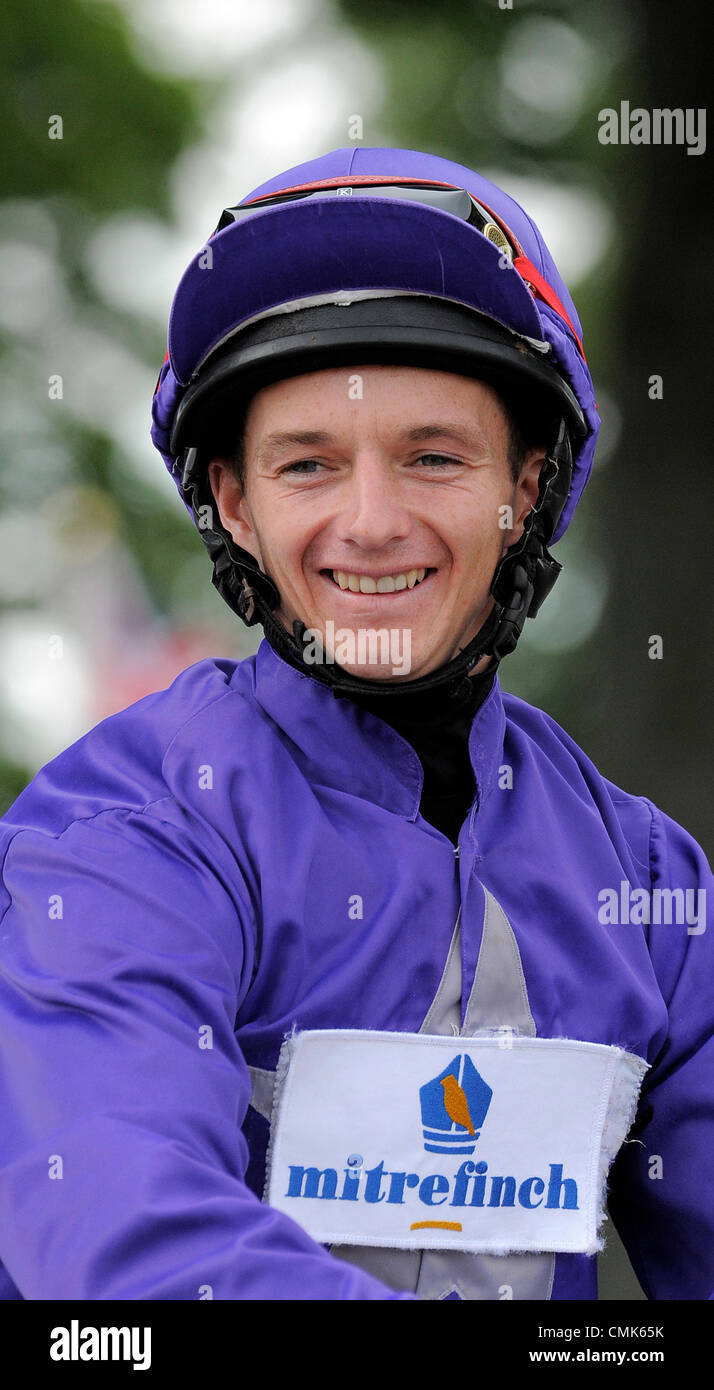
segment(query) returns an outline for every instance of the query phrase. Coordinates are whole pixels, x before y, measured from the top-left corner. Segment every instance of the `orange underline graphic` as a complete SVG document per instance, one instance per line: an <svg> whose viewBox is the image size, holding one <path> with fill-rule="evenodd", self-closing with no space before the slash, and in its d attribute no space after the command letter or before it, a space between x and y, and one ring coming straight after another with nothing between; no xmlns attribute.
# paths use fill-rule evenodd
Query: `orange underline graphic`
<svg viewBox="0 0 714 1390"><path fill-rule="evenodd" d="M411 1223L410 1230L416 1230L428 1228L435 1229L443 1229L457 1231L462 1231L462 1224L459 1222L433 1221L424 1221L420 1222Z"/></svg>

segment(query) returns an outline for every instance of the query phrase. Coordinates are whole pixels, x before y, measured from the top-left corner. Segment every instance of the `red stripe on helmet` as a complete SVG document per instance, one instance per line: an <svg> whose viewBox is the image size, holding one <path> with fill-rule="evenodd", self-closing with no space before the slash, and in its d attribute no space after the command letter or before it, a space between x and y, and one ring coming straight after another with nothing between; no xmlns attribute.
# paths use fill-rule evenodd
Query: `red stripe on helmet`
<svg viewBox="0 0 714 1390"><path fill-rule="evenodd" d="M543 301L549 305L569 327L574 337L583 360L586 361L582 343L566 310L556 293L528 258L524 256L518 256L513 263L522 278Z"/></svg>
<svg viewBox="0 0 714 1390"><path fill-rule="evenodd" d="M442 181L419 179L408 176L345 175L347 176L327 178L273 191L250 200L239 206L248 206L266 199L294 193L331 187L346 186L354 184L406 184L439 187L449 189L457 186Z"/></svg>
<svg viewBox="0 0 714 1390"><path fill-rule="evenodd" d="M169 353L168 348L161 367L153 394L156 395L160 385L163 369L165 365L169 358Z"/></svg>

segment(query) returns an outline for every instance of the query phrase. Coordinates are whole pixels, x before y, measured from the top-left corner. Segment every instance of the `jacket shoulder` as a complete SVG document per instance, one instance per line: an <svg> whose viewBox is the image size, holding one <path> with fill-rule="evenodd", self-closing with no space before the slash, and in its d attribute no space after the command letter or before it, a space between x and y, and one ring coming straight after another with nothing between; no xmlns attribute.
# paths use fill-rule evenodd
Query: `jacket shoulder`
<svg viewBox="0 0 714 1390"><path fill-rule="evenodd" d="M649 873L651 861L651 840L655 808L645 796L629 793L602 775L586 753L552 716L514 695L503 692L503 700L506 717L506 740L513 739L521 749L521 756L529 758L544 772L547 765L551 786L561 781L582 800L591 804L608 824L614 817L638 862Z"/></svg>
<svg viewBox="0 0 714 1390"><path fill-rule="evenodd" d="M87 819L109 809L140 810L171 793L169 767L186 740L205 745L216 733L216 711L228 702L233 718L253 687L253 657L240 661L216 658L200 660L180 673L169 687L146 696L113 715L104 719L37 771L36 775L0 819L0 856L9 839L18 829L33 828L60 835L74 820Z"/></svg>

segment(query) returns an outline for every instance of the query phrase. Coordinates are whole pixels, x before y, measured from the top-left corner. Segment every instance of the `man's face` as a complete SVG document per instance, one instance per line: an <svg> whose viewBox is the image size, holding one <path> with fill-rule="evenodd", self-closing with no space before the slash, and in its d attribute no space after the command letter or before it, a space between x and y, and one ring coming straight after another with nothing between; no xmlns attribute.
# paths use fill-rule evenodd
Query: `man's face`
<svg viewBox="0 0 714 1390"><path fill-rule="evenodd" d="M276 614L290 632L296 617L321 636L341 666L363 679L412 680L444 664L476 634L494 604L488 592L499 557L521 534L523 522L536 500L543 450L531 450L515 484L508 463L509 434L507 417L495 392L485 383L450 373L414 367L369 366L323 370L270 385L255 394L246 416L244 492L224 460L214 459L208 472L223 524L237 544L250 552L274 581L282 599ZM376 629L398 633L387 665L384 648L358 635ZM409 669L395 675L394 653L410 651Z"/></svg>

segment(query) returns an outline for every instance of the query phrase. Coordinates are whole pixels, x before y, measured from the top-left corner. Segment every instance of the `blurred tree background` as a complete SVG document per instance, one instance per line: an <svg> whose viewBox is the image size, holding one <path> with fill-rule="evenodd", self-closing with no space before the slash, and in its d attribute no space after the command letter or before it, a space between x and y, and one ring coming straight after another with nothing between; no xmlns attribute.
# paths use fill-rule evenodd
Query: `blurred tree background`
<svg viewBox="0 0 714 1390"><path fill-rule="evenodd" d="M511 192L539 222L580 311L603 422L595 471L573 527L556 552L565 567L555 591L502 671L503 685L551 712L613 782L650 797L709 847L711 843L712 651L707 562L711 500L708 309L713 300L705 153L690 156L684 146L601 145L597 113L608 106L705 108L708 52L692 7L681 24L668 7L588 0L283 0L264 0L260 7L175 0L66 0L60 6L7 0L0 19L4 161L0 199L2 371L0 375L0 814L41 765L103 717L167 683L191 662L212 655L244 655L256 648L255 634L240 627L210 585L210 564L149 437L151 395L165 350L167 313L180 273L215 225L219 211L277 171L339 145L390 145L429 150L480 169ZM363 118L362 139L349 136L353 116ZM651 659L651 637L662 638L662 659ZM662 378L662 399L651 399L652 376Z"/></svg>
<svg viewBox="0 0 714 1390"><path fill-rule="evenodd" d="M5 164L0 196L3 456L0 462L0 808L6 807L38 767L93 723L170 680L191 661L219 652L243 655L255 648L255 634L240 629L211 588L207 558L148 438L150 397L165 347L166 315L179 274L213 227L219 210L278 169L340 144L384 144L426 149L480 168L524 202L541 225L578 305L603 421L595 472L574 526L557 551L566 568L553 594L502 671L504 686L551 711L613 781L652 798L708 845L712 827L706 768L712 745L711 659L705 529L711 512L707 374L712 358L704 315L712 297L712 261L705 253L707 157L678 146L604 145L598 141L598 112L627 98L632 106L704 107L707 55L695 21L676 27L665 8L583 0L389 0L266 0L260 11L164 0L67 0L61 7L7 0L1 19ZM349 141L350 117L363 118L362 141ZM662 377L662 400L650 398L652 375ZM662 637L662 659L650 657L652 636Z"/></svg>

